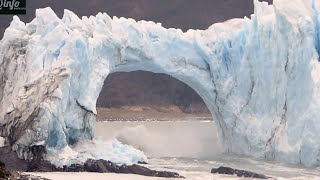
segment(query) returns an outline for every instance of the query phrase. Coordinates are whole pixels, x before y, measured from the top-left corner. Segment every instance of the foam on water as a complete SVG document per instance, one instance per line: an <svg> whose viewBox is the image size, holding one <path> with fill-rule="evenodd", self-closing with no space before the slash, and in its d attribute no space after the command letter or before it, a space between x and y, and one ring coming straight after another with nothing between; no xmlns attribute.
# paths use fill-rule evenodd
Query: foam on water
<svg viewBox="0 0 320 180"><path fill-rule="evenodd" d="M144 151L149 157L149 164L147 166L152 169L176 171L187 177L187 179L210 179L214 178L233 179L244 179L232 176L222 175L212 175L210 172L212 168L216 168L220 166L226 166L234 168L247 170L264 174L279 179L288 179L292 180L299 179L320 179L320 168L308 168L298 165L287 164L257 159L251 157L241 156L241 157L229 154L222 154L218 151L214 152L208 152L197 153L197 148L205 144L211 143L212 149L218 144L218 140L211 131L215 131L214 122L198 121L190 121L178 122L174 121L168 122L125 122L98 122L97 129L97 135L107 139L117 137L120 142L129 144ZM184 145L174 144L183 141Z"/></svg>
<svg viewBox="0 0 320 180"><path fill-rule="evenodd" d="M107 122L109 123L99 122L96 128L97 134L95 134L105 140L116 138L121 142L125 144L128 144L144 152L148 157L183 157L206 158L211 157L220 152L218 144L218 138L216 134L216 130L213 121L206 122L192 121L165 121L135 122Z"/></svg>

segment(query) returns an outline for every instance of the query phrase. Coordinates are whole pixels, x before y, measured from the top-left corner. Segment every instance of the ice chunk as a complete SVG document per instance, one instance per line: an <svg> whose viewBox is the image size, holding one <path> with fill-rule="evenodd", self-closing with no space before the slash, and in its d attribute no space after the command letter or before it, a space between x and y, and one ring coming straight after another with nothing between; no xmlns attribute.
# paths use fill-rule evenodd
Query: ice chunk
<svg viewBox="0 0 320 180"><path fill-rule="evenodd" d="M64 147L62 150L58 151L55 149L49 149L49 155L47 156L48 160L60 168L64 165L70 165L74 163L84 163L88 159L93 159L97 160L102 159L106 159L118 164L133 164L139 161L143 161L147 162L147 158L142 151L140 151L128 145L125 145L115 139L111 141L107 141L105 142L101 140L97 139L92 141L83 141L72 147L68 146Z"/></svg>

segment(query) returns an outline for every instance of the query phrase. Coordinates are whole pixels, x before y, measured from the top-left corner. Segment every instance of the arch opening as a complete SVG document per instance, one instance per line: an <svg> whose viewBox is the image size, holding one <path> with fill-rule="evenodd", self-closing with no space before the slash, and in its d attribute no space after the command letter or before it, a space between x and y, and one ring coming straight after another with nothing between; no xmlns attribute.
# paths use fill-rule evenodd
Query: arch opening
<svg viewBox="0 0 320 180"><path fill-rule="evenodd" d="M202 98L188 85L170 75L139 70L122 72L118 70L108 75L97 100L97 116L96 137L106 140L110 140L115 138L121 142L129 145L144 152L149 157L174 157L197 158L204 159L213 157L220 151L216 127L211 114Z"/></svg>

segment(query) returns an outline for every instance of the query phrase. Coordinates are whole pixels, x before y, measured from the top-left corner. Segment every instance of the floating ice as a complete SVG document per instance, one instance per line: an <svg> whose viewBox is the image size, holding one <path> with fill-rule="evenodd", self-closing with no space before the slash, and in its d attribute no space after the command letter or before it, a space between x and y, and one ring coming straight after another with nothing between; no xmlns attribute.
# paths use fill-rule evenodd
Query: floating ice
<svg viewBox="0 0 320 180"><path fill-rule="evenodd" d="M48 152L47 159L57 166L61 168L64 164L68 166L74 163L84 163L88 159L96 159L94 160L105 159L120 164L131 164L136 163L139 161L143 161L148 162L147 158L144 153L128 145L125 145L115 139L115 140L105 142L101 140L97 139L92 141L82 141L75 145L71 147L66 145L62 150L58 150L55 148L48 148Z"/></svg>
<svg viewBox="0 0 320 180"><path fill-rule="evenodd" d="M16 15L0 43L0 135L6 137L21 158L30 158L29 147L36 144L60 151L77 143L93 139L96 114L96 101L106 77L113 72L142 70L168 74L186 83L203 98L211 112L217 126L221 147L228 152L314 166L320 165L320 87L319 43L320 21L319 14L320 0L274 0L273 6L254 0L255 13L251 18L235 19L212 25L206 30L190 30L185 33L178 29L166 29L156 23L123 18L111 17L104 13L80 19L70 11L66 10L62 19L58 18L50 8L36 10L36 17L31 23L23 24Z"/></svg>

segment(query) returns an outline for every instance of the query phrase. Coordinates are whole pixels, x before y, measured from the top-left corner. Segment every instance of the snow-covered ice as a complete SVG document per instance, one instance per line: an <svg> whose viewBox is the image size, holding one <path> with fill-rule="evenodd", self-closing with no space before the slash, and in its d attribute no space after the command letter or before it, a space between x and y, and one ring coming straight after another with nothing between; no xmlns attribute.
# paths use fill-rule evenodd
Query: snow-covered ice
<svg viewBox="0 0 320 180"><path fill-rule="evenodd" d="M206 30L190 30L184 33L179 29L165 29L158 23L111 17L104 13L100 13L95 16L79 18L67 9L60 20L50 8L38 9L34 20L28 24L22 23L16 15L0 43L0 118L0 135L7 138L21 158L30 158L29 147L33 145L43 145L58 152L94 138L94 127L96 116L96 102L107 74L115 72L142 70L168 74L186 83L203 98L211 112L217 126L221 146L224 151L313 166L320 166L320 66L319 62L320 42L320 0L274 0L273 6L254 0L255 12L250 18L236 19L212 25Z"/></svg>

